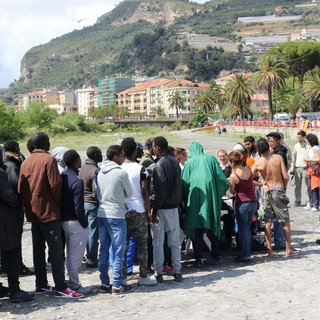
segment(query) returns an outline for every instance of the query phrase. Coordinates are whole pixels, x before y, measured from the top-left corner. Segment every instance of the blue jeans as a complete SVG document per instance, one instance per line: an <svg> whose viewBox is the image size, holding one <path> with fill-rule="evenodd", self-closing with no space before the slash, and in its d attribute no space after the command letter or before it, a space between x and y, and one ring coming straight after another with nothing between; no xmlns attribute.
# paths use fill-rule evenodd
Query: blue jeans
<svg viewBox="0 0 320 320"><path fill-rule="evenodd" d="M284 234L283 227L282 223L278 222L278 220L273 220L273 224L274 238L274 243L276 246L285 247L285 239Z"/></svg>
<svg viewBox="0 0 320 320"><path fill-rule="evenodd" d="M98 250L99 242L99 231L97 223L97 216L99 205L90 203L84 203L84 208L86 212L86 216L88 220L88 228L89 232L87 246L86 245L87 257L87 262L91 264L93 264L97 262Z"/></svg>
<svg viewBox="0 0 320 320"><path fill-rule="evenodd" d="M251 258L251 232L250 225L251 227L252 218L257 209L257 202L256 201L252 202L246 202L237 204L235 208L239 231L241 248L241 253L240 258L246 260Z"/></svg>
<svg viewBox="0 0 320 320"><path fill-rule="evenodd" d="M124 252L126 243L127 229L126 223L125 219L97 218L98 222L100 243L100 250L98 262L98 269L100 272L100 279L103 284L110 285L110 279L108 274L109 264L109 249L111 245L114 257L112 270L113 274L113 286L117 288L121 287L123 283L123 276L122 272L124 259Z"/></svg>

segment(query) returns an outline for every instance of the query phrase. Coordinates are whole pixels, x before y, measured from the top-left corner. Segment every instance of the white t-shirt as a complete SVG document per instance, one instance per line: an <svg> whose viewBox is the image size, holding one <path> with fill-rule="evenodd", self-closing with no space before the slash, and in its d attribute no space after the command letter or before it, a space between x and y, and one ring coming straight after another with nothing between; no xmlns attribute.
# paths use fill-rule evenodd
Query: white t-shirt
<svg viewBox="0 0 320 320"><path fill-rule="evenodd" d="M316 158L314 154L314 150L318 151L319 155L320 153L320 146L318 145L313 145L315 146L311 147L308 153L308 158L310 159L314 159ZM315 164L313 163L311 162L311 164Z"/></svg>
<svg viewBox="0 0 320 320"><path fill-rule="evenodd" d="M141 180L143 180L147 179L148 173L145 168L141 165L137 163L133 162L124 162L121 167L127 172L129 179L133 189L133 196L125 199L126 207L127 205L128 210L134 210L138 212L146 212L146 209L144 205L144 201L142 195L141 184Z"/></svg>

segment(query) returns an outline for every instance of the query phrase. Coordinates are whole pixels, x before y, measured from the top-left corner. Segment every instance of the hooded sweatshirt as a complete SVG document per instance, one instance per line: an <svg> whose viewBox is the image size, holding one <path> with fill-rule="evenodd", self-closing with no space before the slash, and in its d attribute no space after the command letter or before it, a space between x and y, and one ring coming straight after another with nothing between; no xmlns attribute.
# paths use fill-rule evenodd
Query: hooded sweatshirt
<svg viewBox="0 0 320 320"><path fill-rule="evenodd" d="M69 149L65 147L57 147L52 150L51 154L57 161L59 171L60 175L65 169L66 171L66 165L63 160L63 157L66 151L70 150Z"/></svg>
<svg viewBox="0 0 320 320"><path fill-rule="evenodd" d="M211 155L205 155L201 144L197 142L191 142L189 150L189 160L185 163L182 180L183 193L183 197L186 207L186 216L184 226L184 233L194 239L195 233L195 229L202 229L211 230L214 235L218 237L220 236L221 225L220 222L222 197L230 186L230 184L224 175L217 160Z"/></svg>
<svg viewBox="0 0 320 320"><path fill-rule="evenodd" d="M133 192L131 184L129 180L128 175L116 162L107 160L101 164L99 172L97 176L97 195L99 202L98 218L102 218L125 219L125 214L127 210L125 203L125 198L133 197Z"/></svg>

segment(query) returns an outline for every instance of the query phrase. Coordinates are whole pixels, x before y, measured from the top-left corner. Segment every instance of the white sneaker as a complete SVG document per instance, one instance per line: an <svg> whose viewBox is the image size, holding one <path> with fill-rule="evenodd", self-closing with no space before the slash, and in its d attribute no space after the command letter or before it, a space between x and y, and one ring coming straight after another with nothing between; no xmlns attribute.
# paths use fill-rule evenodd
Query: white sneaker
<svg viewBox="0 0 320 320"><path fill-rule="evenodd" d="M317 212L319 210L316 208L311 208L311 212Z"/></svg>
<svg viewBox="0 0 320 320"><path fill-rule="evenodd" d="M311 210L312 209L309 203L304 207L304 209L309 210Z"/></svg>
<svg viewBox="0 0 320 320"><path fill-rule="evenodd" d="M138 286L153 286L158 284L158 283L154 275L150 275L152 276L148 276L144 278L140 277L139 278L138 282Z"/></svg>

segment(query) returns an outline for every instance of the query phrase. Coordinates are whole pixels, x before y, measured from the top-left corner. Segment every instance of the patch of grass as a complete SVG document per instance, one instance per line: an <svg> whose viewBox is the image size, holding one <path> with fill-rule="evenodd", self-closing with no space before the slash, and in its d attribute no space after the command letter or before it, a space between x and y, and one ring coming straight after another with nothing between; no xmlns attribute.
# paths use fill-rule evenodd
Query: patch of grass
<svg viewBox="0 0 320 320"><path fill-rule="evenodd" d="M138 130L142 129L141 132L132 132L122 129L117 132L108 134L109 133L88 133L82 132L61 134L53 135L49 134L51 146L50 150L53 150L55 147L62 146L79 151L84 151L90 146L98 146L104 153L110 145L116 144L117 140L126 137L134 137L136 141L140 141L143 145L147 139L153 137L160 136L164 136L168 141L171 146L175 147L180 145L183 140L178 136L174 134L168 132L164 132L158 127L139 127ZM30 137L19 141L22 153L27 155L28 153L26 146L27 141Z"/></svg>

